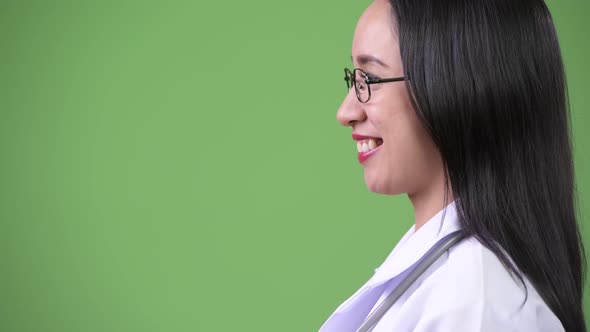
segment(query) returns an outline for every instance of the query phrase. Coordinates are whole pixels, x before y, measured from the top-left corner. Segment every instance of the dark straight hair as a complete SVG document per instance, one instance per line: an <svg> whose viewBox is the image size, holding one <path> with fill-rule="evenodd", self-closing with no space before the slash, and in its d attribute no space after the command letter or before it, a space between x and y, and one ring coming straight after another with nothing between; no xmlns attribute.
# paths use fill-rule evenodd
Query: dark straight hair
<svg viewBox="0 0 590 332"><path fill-rule="evenodd" d="M569 103L564 68L556 31L548 9L542 0L390 0L393 32L398 38L406 83L413 105L421 122L440 151L446 171L445 186L452 191L456 204L459 220L467 235L472 235L493 252L524 286L522 274L528 278L567 331L586 331L582 303L583 285L585 277L585 257L577 221L577 200L570 131ZM449 200L445 195L445 207Z"/></svg>

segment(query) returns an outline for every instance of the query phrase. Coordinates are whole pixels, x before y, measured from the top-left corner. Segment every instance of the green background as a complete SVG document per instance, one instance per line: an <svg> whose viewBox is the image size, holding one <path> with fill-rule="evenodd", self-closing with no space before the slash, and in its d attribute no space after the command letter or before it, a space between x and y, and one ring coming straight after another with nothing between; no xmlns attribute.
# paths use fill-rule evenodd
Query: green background
<svg viewBox="0 0 590 332"><path fill-rule="evenodd" d="M316 331L335 308L363 284L413 222L413 211L406 196L386 197L367 192L349 129L339 126L334 115L346 92L342 68L350 65L351 42L356 21L370 1L105 1L4 1L0 5L0 332L40 331ZM588 85L590 49L588 45L590 2L580 0L549 1L559 33L569 79L581 221L586 224L590 211L589 102ZM583 226L586 246L590 247L590 230Z"/></svg>

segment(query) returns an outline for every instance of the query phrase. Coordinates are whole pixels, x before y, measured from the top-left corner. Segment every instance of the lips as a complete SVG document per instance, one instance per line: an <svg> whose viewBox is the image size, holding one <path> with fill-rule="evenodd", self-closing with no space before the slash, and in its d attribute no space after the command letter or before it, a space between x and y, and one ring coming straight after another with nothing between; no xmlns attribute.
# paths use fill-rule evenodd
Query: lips
<svg viewBox="0 0 590 332"><path fill-rule="evenodd" d="M381 137L371 136L362 135L354 133L352 135L353 140L358 141L369 139L373 139L378 140L378 139L382 141Z"/></svg>
<svg viewBox="0 0 590 332"><path fill-rule="evenodd" d="M380 148L383 142L383 139L379 137L364 135L353 133L352 138L357 141L358 157L359 162L362 163L369 158L375 154Z"/></svg>

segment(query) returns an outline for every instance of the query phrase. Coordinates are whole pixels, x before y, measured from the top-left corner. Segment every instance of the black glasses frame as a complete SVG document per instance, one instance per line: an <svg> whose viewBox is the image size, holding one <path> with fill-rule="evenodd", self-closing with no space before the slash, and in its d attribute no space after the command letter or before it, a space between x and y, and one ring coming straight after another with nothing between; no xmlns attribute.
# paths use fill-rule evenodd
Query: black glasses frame
<svg viewBox="0 0 590 332"><path fill-rule="evenodd" d="M371 93L370 84L378 84L382 83L402 81L406 80L406 76L391 78L385 78L379 79L371 78L369 74L359 68L354 68L352 72L348 68L344 68L345 75L344 79L346 82L348 90L354 86L356 95L359 102L364 103L368 102L371 97ZM364 82L366 85L367 93L368 91L366 100L362 100L359 89L362 89L356 81L356 76L357 72L361 74L364 78Z"/></svg>

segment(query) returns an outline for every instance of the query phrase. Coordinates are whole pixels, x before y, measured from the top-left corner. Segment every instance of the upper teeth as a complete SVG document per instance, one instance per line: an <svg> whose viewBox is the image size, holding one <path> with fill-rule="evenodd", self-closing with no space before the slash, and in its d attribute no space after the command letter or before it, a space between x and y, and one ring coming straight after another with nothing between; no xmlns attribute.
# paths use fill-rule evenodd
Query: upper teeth
<svg viewBox="0 0 590 332"><path fill-rule="evenodd" d="M362 140L357 142L357 148L358 152L367 152L377 147L377 143L375 139L365 139L367 140Z"/></svg>

